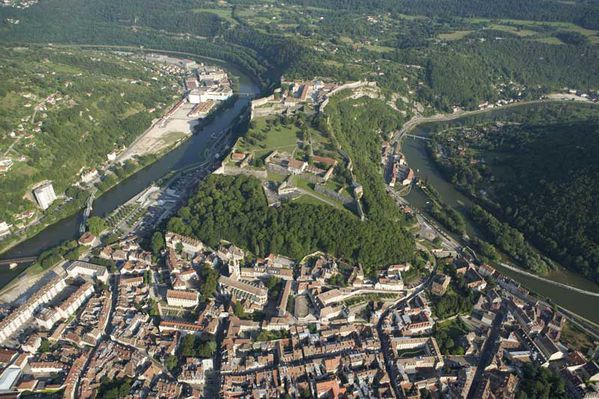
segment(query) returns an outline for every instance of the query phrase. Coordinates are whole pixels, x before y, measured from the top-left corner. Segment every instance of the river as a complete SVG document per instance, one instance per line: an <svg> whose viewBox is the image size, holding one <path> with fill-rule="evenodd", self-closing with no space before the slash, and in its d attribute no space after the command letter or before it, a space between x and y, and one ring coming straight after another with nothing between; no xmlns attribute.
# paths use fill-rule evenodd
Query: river
<svg viewBox="0 0 599 399"><path fill-rule="evenodd" d="M214 140L210 137L214 133L224 134L223 130L227 128L250 102L251 98L245 95L239 97L232 107L218 113L214 119L203 127L191 137L173 150L167 153L155 162L127 178L95 200L93 204L93 215L104 217L154 182L171 172L183 169L206 159L205 151ZM0 259L6 259L35 256L48 249L54 247L67 240L77 239L79 235L79 225L82 219L82 211L49 226L33 237L21 243L0 255ZM202 61L208 64L217 64L224 68L236 81L239 93L258 95L260 91L258 84L246 74L232 65L194 57L197 61ZM0 287L4 286L30 265L22 264L11 271L6 265L0 269Z"/></svg>
<svg viewBox="0 0 599 399"><path fill-rule="evenodd" d="M426 151L426 141L408 137L404 137L402 141L402 151L411 167L419 178L424 179L438 192L443 202L463 213L473 205L472 201L458 190L444 178ZM497 264L496 268L501 272L519 282L528 289L542 296L550 299L555 303L594 322L599 323L599 297L588 295L551 284L513 271ZM592 292L599 292L599 285L563 268L552 272L546 277L552 280ZM415 127L409 134L427 137L433 133L435 125L440 123L455 125L462 123L464 118L460 118L449 122L429 122ZM413 189L406 197L407 201L415 208L424 211L426 207L427 197L418 189ZM465 216L467 225L466 230L469 235L476 235L476 229Z"/></svg>

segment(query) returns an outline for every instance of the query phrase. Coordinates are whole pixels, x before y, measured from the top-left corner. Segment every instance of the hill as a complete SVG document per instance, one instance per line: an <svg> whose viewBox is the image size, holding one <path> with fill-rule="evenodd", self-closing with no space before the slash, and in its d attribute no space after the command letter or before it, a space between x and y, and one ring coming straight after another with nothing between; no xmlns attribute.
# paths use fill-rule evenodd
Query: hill
<svg viewBox="0 0 599 399"><path fill-rule="evenodd" d="M479 199L486 209L524 233L525 237L544 253L568 267L598 282L599 280L599 217L595 211L599 194L599 163L596 155L599 150L599 119L568 119L563 115L563 121L500 125L492 124L477 124L445 131L437 134L432 145L437 161L455 184ZM477 216L485 214L479 210Z"/></svg>
<svg viewBox="0 0 599 399"><path fill-rule="evenodd" d="M102 52L32 47L4 48L0 50L0 69L2 76L0 83L0 156L5 168L0 178L0 220L16 223L25 223L22 213L38 209L33 202L25 199L34 184L50 179L58 196L67 191L67 196L77 194L69 186L80 180L80 173L86 168L97 167L107 162L107 154L129 144L175 101L173 97L180 90L176 77L164 74L154 65L130 57Z"/></svg>

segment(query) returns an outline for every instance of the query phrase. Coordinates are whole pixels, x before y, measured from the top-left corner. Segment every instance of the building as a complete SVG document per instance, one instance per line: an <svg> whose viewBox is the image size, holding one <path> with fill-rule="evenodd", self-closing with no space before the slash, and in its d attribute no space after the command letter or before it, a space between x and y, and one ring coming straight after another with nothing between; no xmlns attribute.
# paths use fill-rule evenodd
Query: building
<svg viewBox="0 0 599 399"><path fill-rule="evenodd" d="M0 221L0 238L10 235L10 229L11 225L10 225L4 221Z"/></svg>
<svg viewBox="0 0 599 399"><path fill-rule="evenodd" d="M394 337L391 342L392 348L398 355L397 365L403 368L408 373L415 373L417 369L428 368L438 369L443 367L444 361L435 338L431 337L414 338L400 337Z"/></svg>
<svg viewBox="0 0 599 399"><path fill-rule="evenodd" d="M286 281L283 289L281 292L278 302L278 315L280 316L284 316L286 312L289 297L291 292L292 282L290 281Z"/></svg>
<svg viewBox="0 0 599 399"><path fill-rule="evenodd" d="M81 261L73 261L66 269L68 275L72 277L80 277L95 278L104 283L104 284L108 283L109 275L107 268L103 266Z"/></svg>
<svg viewBox="0 0 599 399"><path fill-rule="evenodd" d="M15 365L11 365L3 371L0 375L0 394L9 392L15 390L15 386L21 376L22 372L21 368Z"/></svg>
<svg viewBox="0 0 599 399"><path fill-rule="evenodd" d="M294 159L290 159L288 162L287 167L288 171L293 174L301 174L305 169L307 165L307 163L303 161L301 161Z"/></svg>
<svg viewBox="0 0 599 399"><path fill-rule="evenodd" d="M45 210L49 208L52 203L56 200L56 196L51 182L46 182L34 188L33 193L37 202L41 209Z"/></svg>
<svg viewBox="0 0 599 399"><path fill-rule="evenodd" d="M233 91L229 86L223 85L219 85L214 87L203 87L198 90L199 99L198 103L200 102L215 101L224 101L233 95Z"/></svg>
<svg viewBox="0 0 599 399"><path fill-rule="evenodd" d="M64 318L68 318L72 314L93 294L94 290L93 283L87 282L80 287L70 296L61 303L57 308L58 313Z"/></svg>
<svg viewBox="0 0 599 399"><path fill-rule="evenodd" d="M191 256L195 256L196 255L204 250L204 246L202 242L198 240L191 237L181 235L171 232L167 232L165 236L166 247L171 249L176 250L179 245L181 246L183 252Z"/></svg>
<svg viewBox="0 0 599 399"><path fill-rule="evenodd" d="M184 290L168 290L166 296L168 305L172 306L183 307L193 307L197 306L199 302L198 297L198 293L194 291Z"/></svg>
<svg viewBox="0 0 599 399"><path fill-rule="evenodd" d="M441 296L444 295L449 285L451 279L449 276L442 274L438 274L434 276L431 288L431 292L435 295Z"/></svg>
<svg viewBox="0 0 599 399"><path fill-rule="evenodd" d="M198 104L202 102L201 97L202 99L199 89L192 89L188 94L188 99L189 103L194 104Z"/></svg>
<svg viewBox="0 0 599 399"><path fill-rule="evenodd" d="M374 287L375 289L393 291L400 291L404 289L404 284L400 274L392 278L386 277L379 277Z"/></svg>
<svg viewBox="0 0 599 399"><path fill-rule="evenodd" d="M81 181L86 184L87 184L91 183L98 178L99 178L99 173L96 168L92 168L91 170L86 171L81 174Z"/></svg>
<svg viewBox="0 0 599 399"><path fill-rule="evenodd" d="M5 340L17 331L34 316L33 315L40 307L49 302L66 287L66 283L64 279L58 276L56 276L32 295L28 300L7 316L0 322L0 342Z"/></svg>
<svg viewBox="0 0 599 399"><path fill-rule="evenodd" d="M224 293L230 294L238 300L248 300L256 304L261 305L266 304L268 297L268 290L265 288L257 286L241 280L232 279L232 278L224 276L219 276L219 285Z"/></svg>

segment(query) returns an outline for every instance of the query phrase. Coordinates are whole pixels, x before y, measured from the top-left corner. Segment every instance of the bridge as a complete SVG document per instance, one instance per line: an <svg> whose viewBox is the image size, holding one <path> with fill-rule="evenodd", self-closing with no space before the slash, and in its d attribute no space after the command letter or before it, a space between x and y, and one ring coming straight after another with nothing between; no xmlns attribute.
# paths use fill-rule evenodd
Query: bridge
<svg viewBox="0 0 599 399"><path fill-rule="evenodd" d="M406 133L405 136L408 137L412 138L426 141L430 141L431 139L428 137L419 136L415 135L409 134Z"/></svg>
<svg viewBox="0 0 599 399"><path fill-rule="evenodd" d="M38 258L36 257L20 257L22 258L2 259L0 261L0 266L5 266L9 265L13 263L20 264L25 263L29 263L33 262Z"/></svg>

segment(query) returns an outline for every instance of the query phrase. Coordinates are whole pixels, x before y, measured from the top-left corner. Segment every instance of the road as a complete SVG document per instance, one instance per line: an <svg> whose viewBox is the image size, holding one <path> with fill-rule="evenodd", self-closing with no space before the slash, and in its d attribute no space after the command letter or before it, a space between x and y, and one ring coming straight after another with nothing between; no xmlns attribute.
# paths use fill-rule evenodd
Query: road
<svg viewBox="0 0 599 399"><path fill-rule="evenodd" d="M565 102L571 102L576 100L558 97L538 100L516 102L499 107L468 111L460 111L450 114L437 114L426 117L419 115L415 116L405 123L393 139L393 142L401 142L402 137L407 134L418 125L430 122L439 122L450 121L464 117L469 116L492 112L499 110L512 108L526 105L546 103ZM581 98L576 101L592 104L594 104L586 99ZM559 96L559 92L547 95L550 96Z"/></svg>
<svg viewBox="0 0 599 399"><path fill-rule="evenodd" d="M421 292L430 285L437 269L436 263L430 274L425 281L413 290L411 294L401 299L386 309L381 315L376 326L380 342L381 342L381 348L385 361L385 367L390 379L395 394L398 398L403 397L397 383L399 379L397 369L395 366L389 336L382 330L383 322L390 312L402 306Z"/></svg>
<svg viewBox="0 0 599 399"><path fill-rule="evenodd" d="M500 330L502 324L506 316L507 310L503 302L500 309L496 314L491 329L483 346L475 374L470 387L467 397L467 399L473 399L478 387L480 386L484 371L489 364L495 352L495 346Z"/></svg>
<svg viewBox="0 0 599 399"><path fill-rule="evenodd" d="M501 262L500 264L504 267L518 273L523 274L536 279L541 280L547 283L551 284L570 290L578 292L584 294L592 296L599 297L599 292L594 292L585 290L546 278L530 273L518 267L513 266L506 263Z"/></svg>

